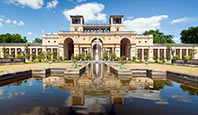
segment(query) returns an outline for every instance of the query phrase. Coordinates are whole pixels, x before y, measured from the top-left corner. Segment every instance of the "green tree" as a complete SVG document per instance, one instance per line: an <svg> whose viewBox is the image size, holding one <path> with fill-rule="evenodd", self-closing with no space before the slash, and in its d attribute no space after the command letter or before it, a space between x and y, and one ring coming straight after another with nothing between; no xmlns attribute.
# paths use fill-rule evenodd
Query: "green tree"
<svg viewBox="0 0 198 115"><path fill-rule="evenodd" d="M182 43L186 43L188 44L192 43L190 44L194 43L198 43L198 26L196 27L191 27L186 30L182 30L180 34L181 35L181 39L180 37Z"/></svg>
<svg viewBox="0 0 198 115"><path fill-rule="evenodd" d="M176 43L172 40L174 36L172 35L164 35L164 33L163 33L158 30L148 30L150 31L146 31L142 34L145 35L153 35L153 43Z"/></svg>
<svg viewBox="0 0 198 115"><path fill-rule="evenodd" d="M28 61L30 56L31 55L27 54L28 48L30 45L29 43L26 43L24 47L25 47L24 53L25 55L25 59L28 59Z"/></svg>
<svg viewBox="0 0 198 115"><path fill-rule="evenodd" d="M19 34L12 34L12 35L8 33L4 34L1 34L0 37L0 43L26 43L27 41L26 37L25 36L23 37Z"/></svg>
<svg viewBox="0 0 198 115"><path fill-rule="evenodd" d="M33 40L33 43L42 43L42 39L38 38L35 38L35 40Z"/></svg>

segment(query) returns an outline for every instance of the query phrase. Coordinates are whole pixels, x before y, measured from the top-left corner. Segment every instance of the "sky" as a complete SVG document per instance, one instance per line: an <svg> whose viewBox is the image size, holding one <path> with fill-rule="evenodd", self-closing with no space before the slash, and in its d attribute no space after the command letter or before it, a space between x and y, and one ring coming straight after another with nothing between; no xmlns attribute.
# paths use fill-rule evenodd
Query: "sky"
<svg viewBox="0 0 198 115"><path fill-rule="evenodd" d="M69 15L83 15L85 20L85 24L109 24L109 16L114 15L124 15L124 31L135 31L140 34L147 30L154 29L154 30L158 29L165 34L175 35L173 39L176 43L180 43L180 32L183 30L193 26L194 27L198 26L198 0L0 0L0 34L10 33L13 34L18 33L23 36L27 36L28 41L32 41L35 38L42 38L42 32L49 33L55 33L59 31L69 31Z"/></svg>

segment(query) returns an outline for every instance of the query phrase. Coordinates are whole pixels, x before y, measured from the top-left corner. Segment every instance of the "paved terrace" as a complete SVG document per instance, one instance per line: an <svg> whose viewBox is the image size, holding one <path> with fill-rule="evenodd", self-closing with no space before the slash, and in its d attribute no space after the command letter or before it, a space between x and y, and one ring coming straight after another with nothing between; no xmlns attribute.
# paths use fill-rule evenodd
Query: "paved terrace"
<svg viewBox="0 0 198 115"><path fill-rule="evenodd" d="M73 69L72 67L72 63L51 63L53 64L45 63L34 63L30 64L18 64L4 65L0 65L0 74L8 73L10 72L14 72L28 70L38 69L53 68L64 68ZM78 63L80 64L76 64L79 65L83 65L82 63ZM74 69L78 69L81 67L78 67Z"/></svg>
<svg viewBox="0 0 198 115"><path fill-rule="evenodd" d="M130 64L125 64L125 70L130 69L150 69L162 71L169 71L174 72L181 73L185 74L198 76L198 67L193 67L181 66L175 65L159 64L148 64L148 67L146 64L142 63L134 63ZM119 66L115 67L115 68L120 70L120 66ZM120 65L116 63L117 64L112 64L115 65Z"/></svg>
<svg viewBox="0 0 198 115"><path fill-rule="evenodd" d="M175 65L159 64L148 64L148 67L146 64L142 63L134 63L130 64L125 64L125 68L128 69L150 69L162 71L169 71L174 72L187 74L192 75L198 75L198 67L193 67L179 66ZM65 68L72 69L72 63L54 63L50 64L46 63L34 63L32 64L22 64L4 65L0 65L0 74L11 72L27 70L36 69L53 68ZM119 65L121 64L116 63L112 65L118 65L118 66L114 68L120 69ZM82 65L82 63L78 63L78 65ZM78 68L75 69L79 69L79 66Z"/></svg>

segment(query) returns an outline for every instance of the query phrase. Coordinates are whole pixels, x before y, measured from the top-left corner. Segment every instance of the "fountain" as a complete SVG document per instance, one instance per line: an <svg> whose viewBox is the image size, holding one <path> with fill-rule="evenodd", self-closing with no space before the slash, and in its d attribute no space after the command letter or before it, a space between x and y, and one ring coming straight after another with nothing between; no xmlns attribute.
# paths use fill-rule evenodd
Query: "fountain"
<svg viewBox="0 0 198 115"><path fill-rule="evenodd" d="M99 42L98 36L96 40L95 39L96 48L96 52L95 59L97 63L99 60L99 47L98 49L99 45L100 41Z"/></svg>

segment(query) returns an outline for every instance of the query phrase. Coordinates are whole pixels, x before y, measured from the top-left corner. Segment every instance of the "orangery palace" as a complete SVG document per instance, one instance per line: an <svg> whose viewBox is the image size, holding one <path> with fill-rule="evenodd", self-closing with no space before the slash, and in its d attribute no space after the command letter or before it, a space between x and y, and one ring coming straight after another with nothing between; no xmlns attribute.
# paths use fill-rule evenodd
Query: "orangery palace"
<svg viewBox="0 0 198 115"><path fill-rule="evenodd" d="M111 53L115 53L117 57L125 56L128 58L136 56L138 60L144 60L145 57L147 57L149 61L153 61L153 57L159 59L160 56L166 59L168 57L172 58L177 54L181 60L186 56L192 56L191 50L194 49L198 50L198 44L171 44L171 47L167 47L167 44L153 44L153 35L140 35L133 31L124 31L123 19L123 15L114 15L110 16L109 20L109 24L84 24L84 20L83 16L77 16L70 16L70 31L60 31L56 33L49 33L45 34L43 31L42 40L42 44L30 44L27 51L28 54L33 54L38 55L42 52L57 52L58 56L62 56L66 59L71 59L72 54L76 55L82 52L86 55L87 53L91 53L92 59L95 59L96 51L100 59L103 59L103 54L106 50L109 56ZM12 55L12 57L16 57L16 55L24 53L25 47L25 43L2 43L0 46L0 57L3 58L3 48L6 48L6 53ZM194 58L198 58L198 52L192 57Z"/></svg>

